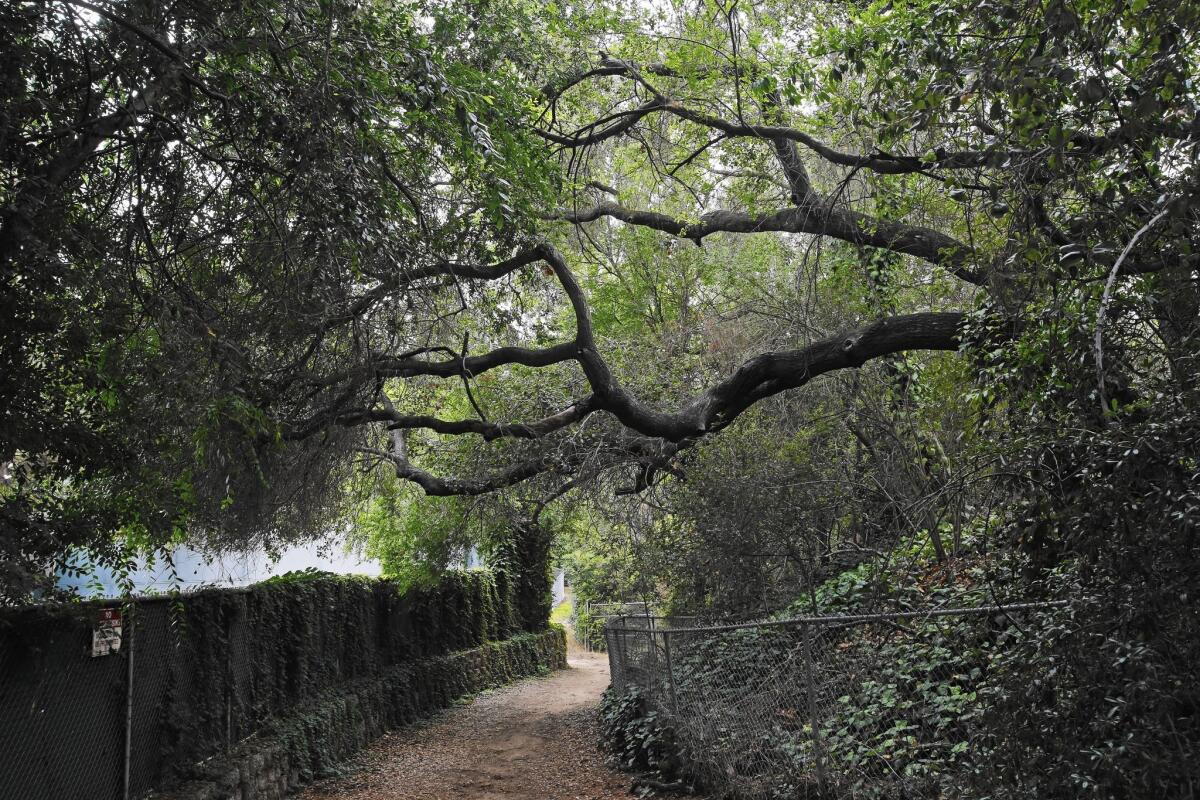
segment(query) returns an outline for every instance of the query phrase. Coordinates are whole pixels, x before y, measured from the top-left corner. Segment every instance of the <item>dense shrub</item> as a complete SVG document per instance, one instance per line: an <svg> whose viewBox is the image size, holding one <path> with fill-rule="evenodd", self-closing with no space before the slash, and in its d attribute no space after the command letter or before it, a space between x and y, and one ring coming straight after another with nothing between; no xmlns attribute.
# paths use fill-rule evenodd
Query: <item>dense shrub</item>
<svg viewBox="0 0 1200 800"><path fill-rule="evenodd" d="M658 712L654 710L639 687L632 685L620 692L611 687L602 696L599 713L602 746L615 758L622 769L646 773L653 773L664 778L674 778L684 767L669 726L664 724Z"/></svg>
<svg viewBox="0 0 1200 800"><path fill-rule="evenodd" d="M1022 640L996 663L1001 687L988 718L977 782L1001 798L1040 796L1173 798L1193 796L1200 784L1200 604L1200 469L1195 442L1200 441L1200 411L1166 395L1102 430L1029 429L1015 442L1021 446L1012 471L1027 478L1013 489L1024 511L1008 529L1014 545L1022 551L1029 583L1044 593L1071 598L1071 607L1055 614L1042 634Z"/></svg>
<svg viewBox="0 0 1200 800"><path fill-rule="evenodd" d="M607 618L593 616L586 604L581 605L577 604L573 612L573 618L574 634L577 641L592 650L603 652L607 649L604 627L607 622Z"/></svg>

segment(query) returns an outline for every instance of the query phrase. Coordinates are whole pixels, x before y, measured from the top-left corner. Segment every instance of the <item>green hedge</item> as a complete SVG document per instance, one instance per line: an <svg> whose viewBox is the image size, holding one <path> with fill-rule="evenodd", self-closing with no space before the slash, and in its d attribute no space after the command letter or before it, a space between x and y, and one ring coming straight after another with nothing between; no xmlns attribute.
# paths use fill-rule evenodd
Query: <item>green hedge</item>
<svg viewBox="0 0 1200 800"><path fill-rule="evenodd" d="M243 592L212 591L183 599L181 644L188 654L177 667L164 741L172 763L194 763L278 717L337 686L379 673L388 668L479 646L489 641L505 639L525 627L517 622L512 593L487 570L448 572L437 585L401 593L389 579L304 574L266 581Z"/></svg>
<svg viewBox="0 0 1200 800"><path fill-rule="evenodd" d="M550 615L552 603L549 555L554 536L552 530L535 523L526 523L513 529L508 538L499 543L493 556L497 577L505 595L511 603L512 622L526 631L535 632L544 628Z"/></svg>

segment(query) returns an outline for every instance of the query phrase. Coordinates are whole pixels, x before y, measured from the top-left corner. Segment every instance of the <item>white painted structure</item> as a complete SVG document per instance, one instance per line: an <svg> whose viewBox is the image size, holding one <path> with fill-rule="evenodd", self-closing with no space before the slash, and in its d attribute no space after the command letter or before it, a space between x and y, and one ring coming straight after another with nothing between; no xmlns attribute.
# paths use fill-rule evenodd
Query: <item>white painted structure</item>
<svg viewBox="0 0 1200 800"><path fill-rule="evenodd" d="M565 573L564 569L560 568L555 571L555 575L551 590L553 598L553 605L556 606L562 602L566 598L565 577Z"/></svg>
<svg viewBox="0 0 1200 800"><path fill-rule="evenodd" d="M348 552L344 542L336 540L289 547L274 560L262 551L209 556L187 547L177 547L172 556L173 568L159 559L149 564L145 559L139 559L137 568L131 575L134 594L151 594L175 591L191 591L208 587L228 587L243 586L293 571L312 569L341 574L379 575L382 571L379 563L358 553ZM115 575L108 569L91 567L83 577L60 575L57 584L62 588L74 588L83 597L106 597L122 595ZM85 566L87 561L81 560L78 565Z"/></svg>

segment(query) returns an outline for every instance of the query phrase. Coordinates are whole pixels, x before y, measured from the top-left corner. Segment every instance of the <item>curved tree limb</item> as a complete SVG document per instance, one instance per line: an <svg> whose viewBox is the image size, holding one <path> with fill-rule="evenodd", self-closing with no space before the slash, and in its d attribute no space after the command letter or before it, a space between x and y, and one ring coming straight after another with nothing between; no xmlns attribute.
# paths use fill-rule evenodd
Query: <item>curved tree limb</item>
<svg viewBox="0 0 1200 800"><path fill-rule="evenodd" d="M876 321L867 326L832 336L800 349L762 354L744 363L734 374L692 400L676 413L658 411L641 404L621 386L598 351L592 330L590 311L585 295L561 256L551 245L542 245L542 252L567 294L577 319L576 357L596 397L599 408L613 414L626 427L647 436L679 442L708 433L725 425L757 401L774 394L803 385L813 378L830 371L860 366L868 360L910 350L958 350L961 340L959 331L965 316L960 312L932 312L897 316Z"/></svg>
<svg viewBox="0 0 1200 800"><path fill-rule="evenodd" d="M694 224L661 213L630 209L610 201L602 201L590 208L577 211L561 210L552 218L578 225L608 217L633 225L651 228L699 243L706 237L718 233L786 232L830 236L853 244L875 247L913 256L942 267L955 276L972 284L982 285L986 280L969 266L972 250L965 244L945 234L930 228L880 219L834 205L830 200L825 200L760 215L721 210L704 214Z"/></svg>
<svg viewBox="0 0 1200 800"><path fill-rule="evenodd" d="M574 403L564 410L529 423L497 423L474 419L456 420L445 420L427 415L411 415L398 413L394 408L380 408L350 412L340 415L336 421L345 427L374 422L384 422L389 429L424 429L447 435L478 434L488 441L506 437L530 439L540 438L580 420L597 410L594 394Z"/></svg>
<svg viewBox="0 0 1200 800"><path fill-rule="evenodd" d="M538 249L526 248L512 257L490 265L477 266L442 262L411 268L398 270L396 274L380 278L378 283L366 291L341 311L324 318L319 327L321 333L352 322L360 318L374 306L395 293L409 288L418 281L439 278L449 278L473 280L497 280L539 260Z"/></svg>
<svg viewBox="0 0 1200 800"><path fill-rule="evenodd" d="M620 135L631 129L641 118L662 108L662 103L657 100L652 100L633 109L615 114L603 120L598 120L571 134L560 134L534 127L533 132L538 136L568 149L574 149L590 146ZM608 123L606 127L600 127Z"/></svg>
<svg viewBox="0 0 1200 800"><path fill-rule="evenodd" d="M471 496L485 494L520 483L549 470L553 465L550 460L543 458L532 459L486 477L472 480L440 477L411 464L405 454L370 448L359 448L358 452L378 457L391 463L398 477L418 484L429 496Z"/></svg>
<svg viewBox="0 0 1200 800"><path fill-rule="evenodd" d="M970 150L951 152L936 152L932 159L884 153L860 154L837 150L804 131L781 124L762 125L731 121L686 106L674 99L661 95L655 90L655 98L634 108L612 116L621 117L621 121L601 128L605 121L598 121L568 135L538 128L534 132L539 136L568 149L577 149L594 145L627 132L642 118L657 112L669 113L677 117L720 132L729 137L762 139L769 142L788 141L800 144L830 163L852 168L867 169L883 174L908 174L925 172L931 169L958 170L1000 165L1010 160L1031 155L1024 151ZM588 71L566 82L560 92L590 77L621 76L644 84L637 70L626 63L609 59L603 67Z"/></svg>
<svg viewBox="0 0 1200 800"><path fill-rule="evenodd" d="M749 360L727 377L672 412L653 409L638 400L620 384L599 350L594 335L587 296L562 257L549 243L536 247L538 257L549 265L567 296L577 321L575 340L543 350L506 347L478 356L431 362L411 357L374 365L377 376L433 375L452 378L468 368L473 374L504 364L519 363L537 367L572 359L579 363L593 393L562 411L526 424L494 423L481 420L441 420L432 416L399 414L385 394L379 398L383 408L347 412L335 418L342 426L385 422L394 441L392 453L368 448L362 451L391 461L399 477L415 482L431 495L480 494L519 483L547 471L563 469L562 458L538 457L478 480L440 478L409 463L404 437L407 430L422 428L448 434L476 433L490 439L506 436L535 439L566 427L600 410L612 414L624 427L645 437L625 448L644 464L638 485L648 485L656 471L670 470L669 457L699 438L722 429L761 399L798 387L825 373L860 366L870 360L908 350L956 350L960 345L960 329L965 315L958 312L931 312L890 317L817 341L803 348L761 354Z"/></svg>
<svg viewBox="0 0 1200 800"><path fill-rule="evenodd" d="M369 366L375 374L382 377L399 377L406 378L420 376L447 377L473 377L498 367L508 365L520 365L530 367L545 367L571 360L574 356L575 346L571 343L564 343L541 349L518 347L501 347L483 354L466 358L456 357L440 361L431 361L414 358L392 358L374 362Z"/></svg>
<svg viewBox="0 0 1200 800"><path fill-rule="evenodd" d="M908 174L924 172L934 168L950 170L997 166L1008 160L1030 155L1022 151L1002 151L976 150L935 153L934 158L927 160L914 156L894 155L882 152L865 155L836 150L807 133L791 127L779 125L754 125L733 122L686 107L675 101L661 102L661 109L678 117L721 132L731 137L754 138L772 141L779 140L797 142L832 164L859 169L866 169L883 174Z"/></svg>
<svg viewBox="0 0 1200 800"><path fill-rule="evenodd" d="M875 358L912 350L957 350L960 344L960 328L965 315L955 312L931 313L897 316L824 339L800 349L763 354L743 364L735 373L684 405L676 414L655 411L637 402L610 377L607 385L602 384L607 399L590 408L573 412L580 418L601 409L613 413L623 425L646 436L641 446L627 449L644 451L635 485L626 492L639 492L651 484L657 471L674 472L669 458L703 436L720 431L759 400L803 385L821 375L841 369L856 368ZM440 478L412 465L407 458L383 451L366 449L362 450L391 461L399 478L415 482L431 495L476 495L511 486L563 466L562 460L546 457L531 459L484 478L469 480ZM608 370L596 356L591 356L589 380L602 381ZM566 427L572 420L556 422L555 427ZM655 447L648 447L653 440L666 440Z"/></svg>

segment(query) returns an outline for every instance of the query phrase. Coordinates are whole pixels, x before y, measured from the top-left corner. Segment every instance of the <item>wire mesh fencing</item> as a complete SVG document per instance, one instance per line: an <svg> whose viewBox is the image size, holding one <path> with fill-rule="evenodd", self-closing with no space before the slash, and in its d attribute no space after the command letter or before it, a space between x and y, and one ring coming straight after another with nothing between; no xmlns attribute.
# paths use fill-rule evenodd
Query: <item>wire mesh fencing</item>
<svg viewBox="0 0 1200 800"><path fill-rule="evenodd" d="M100 658L90 658L91 642L53 625L46 625L37 647L24 656L19 646L6 639L0 649L0 709L5 710L0 721L0 798L7 800L57 800L61 798L122 797L124 780L124 749L127 696L128 653L123 652Z"/></svg>
<svg viewBox="0 0 1200 800"><path fill-rule="evenodd" d="M195 596L144 598L122 605L106 602L15 610L0 620L0 800L138 800L187 776L190 770L213 756L229 753L279 715L323 686L356 676L356 671L340 659L327 660L328 680L310 679L313 667L264 643L263 621L250 618L250 590L229 589ZM311 637L341 635L335 625L314 625L306 619ZM336 651L332 646L302 648L322 655ZM106 646L96 644L101 633L111 640ZM120 624L105 628L105 616Z"/></svg>
<svg viewBox="0 0 1200 800"><path fill-rule="evenodd" d="M382 672L511 636L516 609L492 577L479 573L448 574L439 585L400 593L392 582L340 576L299 575L248 587L157 597L0 609L0 800L136 800L209 769L223 768L219 756L235 758L244 741L287 720L341 688L379 677ZM313 747L313 762L303 768L323 769L333 749Z"/></svg>
<svg viewBox="0 0 1200 800"><path fill-rule="evenodd" d="M652 613L647 603L642 601L620 602L589 602L573 609L571 625L576 641L587 649L593 651L603 651L605 647L604 629L607 624L616 619L625 617L644 616Z"/></svg>
<svg viewBox="0 0 1200 800"><path fill-rule="evenodd" d="M988 703L987 666L991 654L1029 632L1036 611L1058 605L1044 603L836 617L815 617L699 628L695 620L644 615L613 619L605 629L613 687L619 692L636 685L670 733L689 770L703 784L742 798L944 798L962 796L956 777L972 757L972 742Z"/></svg>
<svg viewBox="0 0 1200 800"><path fill-rule="evenodd" d="M177 756L200 758L227 751L258 728L236 712L236 693L244 690L244 681L223 681L196 687L197 643L202 636L218 637L231 656L244 649L247 633L232 616L221 631L186 630L168 599L144 599L125 606L87 604L70 613L50 614L35 608L25 613L45 615L43 622L24 620L0 629L0 800L96 800L140 798L175 777L175 771L188 764ZM187 745L163 721L180 708L194 709ZM112 642L107 646L97 646L98 619L107 616L120 624L107 632ZM222 693L219 702L204 704L196 693Z"/></svg>

